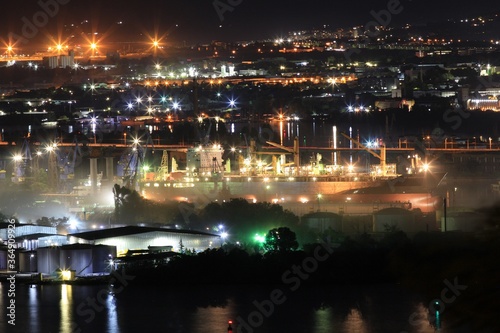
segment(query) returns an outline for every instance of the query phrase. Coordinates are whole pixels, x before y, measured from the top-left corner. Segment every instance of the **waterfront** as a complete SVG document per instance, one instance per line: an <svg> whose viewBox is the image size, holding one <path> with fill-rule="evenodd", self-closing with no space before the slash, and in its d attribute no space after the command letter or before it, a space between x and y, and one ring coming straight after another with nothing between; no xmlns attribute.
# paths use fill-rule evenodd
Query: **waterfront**
<svg viewBox="0 0 500 333"><path fill-rule="evenodd" d="M63 333L78 332L170 332L209 333L226 332L228 319L235 321L233 328L235 332L250 332L249 328L239 327L238 316L247 320L257 309L253 301L261 303L269 299L270 291L281 286L237 286L233 287L211 286L168 287L130 286L116 289L108 286L45 285L41 286L18 285L16 290L17 318L15 328L7 324L5 309L7 297L3 283L0 303L0 331L40 333L59 332ZM371 286L340 286L304 287L294 292L283 289L286 300L281 304L274 306L268 317L263 317L262 326L251 328L255 332L309 332L376 333L389 332L430 333L436 330L428 320L427 299L413 290L395 285L375 285ZM443 312L441 333L469 332L466 327L447 328L447 312Z"/></svg>

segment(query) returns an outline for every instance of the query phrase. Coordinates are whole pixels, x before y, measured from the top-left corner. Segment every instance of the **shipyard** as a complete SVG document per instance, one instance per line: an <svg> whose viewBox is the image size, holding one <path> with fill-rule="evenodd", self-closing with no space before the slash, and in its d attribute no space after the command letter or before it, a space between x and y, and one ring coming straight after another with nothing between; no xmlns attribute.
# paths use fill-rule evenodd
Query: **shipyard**
<svg viewBox="0 0 500 333"><path fill-rule="evenodd" d="M13 305L0 310L0 331L30 332L213 332L413 332L489 332L499 328L495 302L498 298L500 207L500 17L491 4L482 9L481 1L465 6L443 2L334 3L213 1L194 4L180 1L127 3L44 0L9 11L0 28L0 275L1 303ZM24 16L15 24L20 8Z"/></svg>

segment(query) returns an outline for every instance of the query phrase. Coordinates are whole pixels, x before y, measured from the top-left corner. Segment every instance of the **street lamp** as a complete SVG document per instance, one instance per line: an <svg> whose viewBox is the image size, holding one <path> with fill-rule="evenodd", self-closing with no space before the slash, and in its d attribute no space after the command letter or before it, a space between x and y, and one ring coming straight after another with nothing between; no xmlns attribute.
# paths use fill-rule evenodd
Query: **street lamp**
<svg viewBox="0 0 500 333"><path fill-rule="evenodd" d="M320 201L322 197L322 194L318 194L317 196L318 206L318 212L320 212Z"/></svg>
<svg viewBox="0 0 500 333"><path fill-rule="evenodd" d="M88 46L90 50L90 58L94 57L98 54L98 50L99 44L98 46L98 41L94 40L88 40Z"/></svg>

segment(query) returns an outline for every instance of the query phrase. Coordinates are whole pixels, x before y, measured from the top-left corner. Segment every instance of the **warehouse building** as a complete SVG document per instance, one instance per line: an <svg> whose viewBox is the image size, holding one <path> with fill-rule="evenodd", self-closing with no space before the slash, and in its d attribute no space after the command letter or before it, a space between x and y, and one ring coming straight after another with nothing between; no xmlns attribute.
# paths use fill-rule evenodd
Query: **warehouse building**
<svg viewBox="0 0 500 333"><path fill-rule="evenodd" d="M131 226L116 228L104 229L67 235L70 244L87 244L116 246L118 256L124 255L130 250L144 250L153 247L162 247L171 246L174 252L181 252L181 244L184 249L188 249L200 252L210 248L219 247L221 244L221 239L219 235L197 231L159 228L155 228Z"/></svg>

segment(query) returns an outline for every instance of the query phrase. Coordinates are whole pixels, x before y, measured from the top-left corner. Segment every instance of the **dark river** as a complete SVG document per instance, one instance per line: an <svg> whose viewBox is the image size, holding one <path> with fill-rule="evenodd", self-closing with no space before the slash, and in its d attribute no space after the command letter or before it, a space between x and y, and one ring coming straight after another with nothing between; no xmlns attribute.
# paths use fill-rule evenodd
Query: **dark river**
<svg viewBox="0 0 500 333"><path fill-rule="evenodd" d="M6 284L2 284L0 304L0 332L60 333L85 332L165 332L220 333L228 332L228 320L233 320L233 332L314 333L338 332L343 333L388 333L392 332L425 333L436 332L435 320L428 316L428 307L420 299L418 295L406 289L391 285L359 287L352 286L304 287L293 292L282 287L258 286L230 287L218 286L176 287L128 286L118 290L108 286L45 285L41 286L18 285L16 289L16 326L9 325L6 310L8 300ZM439 324L443 333L452 331L446 329L446 320Z"/></svg>

